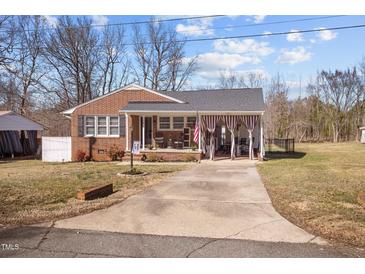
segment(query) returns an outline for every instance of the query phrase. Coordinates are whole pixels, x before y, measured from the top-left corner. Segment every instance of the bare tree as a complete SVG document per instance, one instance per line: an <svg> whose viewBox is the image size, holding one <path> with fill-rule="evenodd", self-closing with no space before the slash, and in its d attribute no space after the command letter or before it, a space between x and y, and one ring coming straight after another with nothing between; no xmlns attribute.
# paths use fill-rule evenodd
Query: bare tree
<svg viewBox="0 0 365 274"><path fill-rule="evenodd" d="M221 88L227 89L238 88L261 88L265 85L266 79L262 73L257 72L253 71L249 71L243 74L240 74L232 70L222 70L224 71L220 71L220 75L218 81L218 86Z"/></svg>
<svg viewBox="0 0 365 274"><path fill-rule="evenodd" d="M333 72L331 71L322 71L318 73L315 82L309 85L308 89L314 94L323 102L324 110L327 116L328 121L330 121L332 130L333 142L338 142L342 133L344 133L344 129L348 124L350 112L358 101L359 97L363 89L359 75L356 68L341 71L337 70Z"/></svg>
<svg viewBox="0 0 365 274"><path fill-rule="evenodd" d="M47 42L47 49L45 57L52 69L48 76L49 83L53 85L48 87L48 91L53 93L68 107L88 101L98 94L95 88L98 77L96 77L98 61L98 44L99 38L95 30L92 29L90 19L84 17L78 18L75 23L69 16L59 18L57 27L54 31L50 33Z"/></svg>
<svg viewBox="0 0 365 274"><path fill-rule="evenodd" d="M289 88L284 79L278 74L275 78L272 78L267 92L265 106L265 115L266 135L270 138L289 138L289 107L288 92Z"/></svg>
<svg viewBox="0 0 365 274"><path fill-rule="evenodd" d="M17 19L17 33L15 41L16 45L14 48L12 55L12 61L11 65L7 66L7 70L14 82L19 98L19 111L21 115L26 115L32 99L39 91L40 87L40 82L45 73L45 72L41 63L41 57L44 34L44 25L40 16L19 16Z"/></svg>
<svg viewBox="0 0 365 274"><path fill-rule="evenodd" d="M177 39L177 34L175 30L167 28L163 25L153 20L151 20L145 33L144 33L139 25L134 26L134 50L136 58L136 64L134 67L134 72L138 82L144 86L156 90L180 90L192 73L194 69L196 60L195 58L185 58L183 49L184 47L184 42Z"/></svg>
<svg viewBox="0 0 365 274"><path fill-rule="evenodd" d="M130 65L129 61L126 57L125 51L124 36L124 31L121 27L117 26L106 26L103 30L101 45L101 49L100 51L101 55L99 64L100 68L100 74L101 82L100 93L103 94L107 93L114 89L116 89L128 82Z"/></svg>
<svg viewBox="0 0 365 274"><path fill-rule="evenodd" d="M11 60L10 56L9 56L12 52L14 44L15 28L15 26L14 17L10 16L0 16L0 66L4 66L8 65Z"/></svg>

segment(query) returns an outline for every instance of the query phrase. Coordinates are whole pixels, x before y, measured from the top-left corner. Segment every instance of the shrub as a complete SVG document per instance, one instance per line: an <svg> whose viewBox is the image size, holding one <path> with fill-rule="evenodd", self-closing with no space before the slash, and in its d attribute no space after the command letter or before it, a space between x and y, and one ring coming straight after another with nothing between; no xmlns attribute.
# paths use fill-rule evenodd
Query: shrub
<svg viewBox="0 0 365 274"><path fill-rule="evenodd" d="M157 162L158 160L158 158L156 154L154 153L149 154L147 155L147 159L145 159L149 162Z"/></svg>
<svg viewBox="0 0 365 274"><path fill-rule="evenodd" d="M147 160L147 158L146 154L143 154L141 158L141 162L142 160L143 162Z"/></svg>
<svg viewBox="0 0 365 274"><path fill-rule="evenodd" d="M151 153L147 155L147 157L146 161L151 162L163 162L164 160L162 156L157 156L157 154L155 153Z"/></svg>
<svg viewBox="0 0 365 274"><path fill-rule="evenodd" d="M84 162L86 157L86 153L84 151L78 150L76 154L76 160L79 162Z"/></svg>
<svg viewBox="0 0 365 274"><path fill-rule="evenodd" d="M190 155L186 155L185 154L184 159L186 162L190 162L197 161L195 157L196 156Z"/></svg>
<svg viewBox="0 0 365 274"><path fill-rule="evenodd" d="M109 157L114 161L118 160L122 160L122 159L124 156L125 152L123 150L119 149L119 147L115 145L112 145L108 152Z"/></svg>

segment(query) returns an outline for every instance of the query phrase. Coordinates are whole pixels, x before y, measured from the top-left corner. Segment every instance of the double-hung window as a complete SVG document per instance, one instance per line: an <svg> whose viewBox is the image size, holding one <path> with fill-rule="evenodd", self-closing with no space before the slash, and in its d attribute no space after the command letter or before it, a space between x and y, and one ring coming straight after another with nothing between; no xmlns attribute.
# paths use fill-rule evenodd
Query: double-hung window
<svg viewBox="0 0 365 274"><path fill-rule="evenodd" d="M183 129L184 127L184 117L173 117L173 129Z"/></svg>
<svg viewBox="0 0 365 274"><path fill-rule="evenodd" d="M97 119L97 135L101 136L105 136L109 135L107 133L107 117L105 116L98 116Z"/></svg>
<svg viewBox="0 0 365 274"><path fill-rule="evenodd" d="M93 116L88 116L87 118L86 116L85 127L85 135L88 136L94 136L95 134L95 117Z"/></svg>
<svg viewBox="0 0 365 274"><path fill-rule="evenodd" d="M119 134L119 117L117 116L113 116L109 117L109 135L112 136L118 136Z"/></svg>
<svg viewBox="0 0 365 274"><path fill-rule="evenodd" d="M170 117L159 117L159 129L168 129L166 130L170 129Z"/></svg>
<svg viewBox="0 0 365 274"><path fill-rule="evenodd" d="M85 136L119 136L119 117L117 116L86 116L85 123Z"/></svg>
<svg viewBox="0 0 365 274"><path fill-rule="evenodd" d="M187 117L187 127L194 128L195 126L196 121L196 117L194 116L189 116L191 117Z"/></svg>

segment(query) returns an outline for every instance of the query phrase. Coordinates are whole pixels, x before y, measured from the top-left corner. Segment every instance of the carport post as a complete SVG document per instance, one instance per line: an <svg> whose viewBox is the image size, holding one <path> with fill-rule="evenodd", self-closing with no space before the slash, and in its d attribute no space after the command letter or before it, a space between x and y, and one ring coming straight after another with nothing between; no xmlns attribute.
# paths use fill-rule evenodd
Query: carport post
<svg viewBox="0 0 365 274"><path fill-rule="evenodd" d="M198 115L199 122L198 120L199 125L198 123L199 129L199 133L198 137L199 137L198 151L201 152L201 133L202 129L201 124L201 117L202 116Z"/></svg>
<svg viewBox="0 0 365 274"><path fill-rule="evenodd" d="M263 115L261 115L260 120L260 156L262 160L264 156L264 144L263 129Z"/></svg>

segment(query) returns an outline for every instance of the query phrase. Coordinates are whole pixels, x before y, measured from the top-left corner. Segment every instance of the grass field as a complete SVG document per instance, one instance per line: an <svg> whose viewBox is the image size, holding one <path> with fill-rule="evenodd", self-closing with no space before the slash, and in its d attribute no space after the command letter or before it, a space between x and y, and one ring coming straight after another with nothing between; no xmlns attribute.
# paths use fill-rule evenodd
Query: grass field
<svg viewBox="0 0 365 274"><path fill-rule="evenodd" d="M269 155L270 160L259 165L258 168L275 207L281 214L299 226L315 234L334 241L365 247L365 209L357 201L357 196L360 191L365 191L365 145L357 143L341 143L337 144L326 143L322 144L297 144L295 155Z"/></svg>
<svg viewBox="0 0 365 274"><path fill-rule="evenodd" d="M72 216L109 206L149 186L157 183L167 176L176 171L184 169L185 165L165 165L167 164L137 166L138 169L150 173L146 176L137 176L133 178L127 178L116 176L118 172L128 171L128 165L117 165L114 163L99 163L95 162L79 163L60 163L58 164L46 163L36 160L20 161L0 162L0 224L27 224ZM79 189L85 189L107 183L113 183L115 193L108 197L91 201L82 202L75 199L76 193Z"/></svg>

